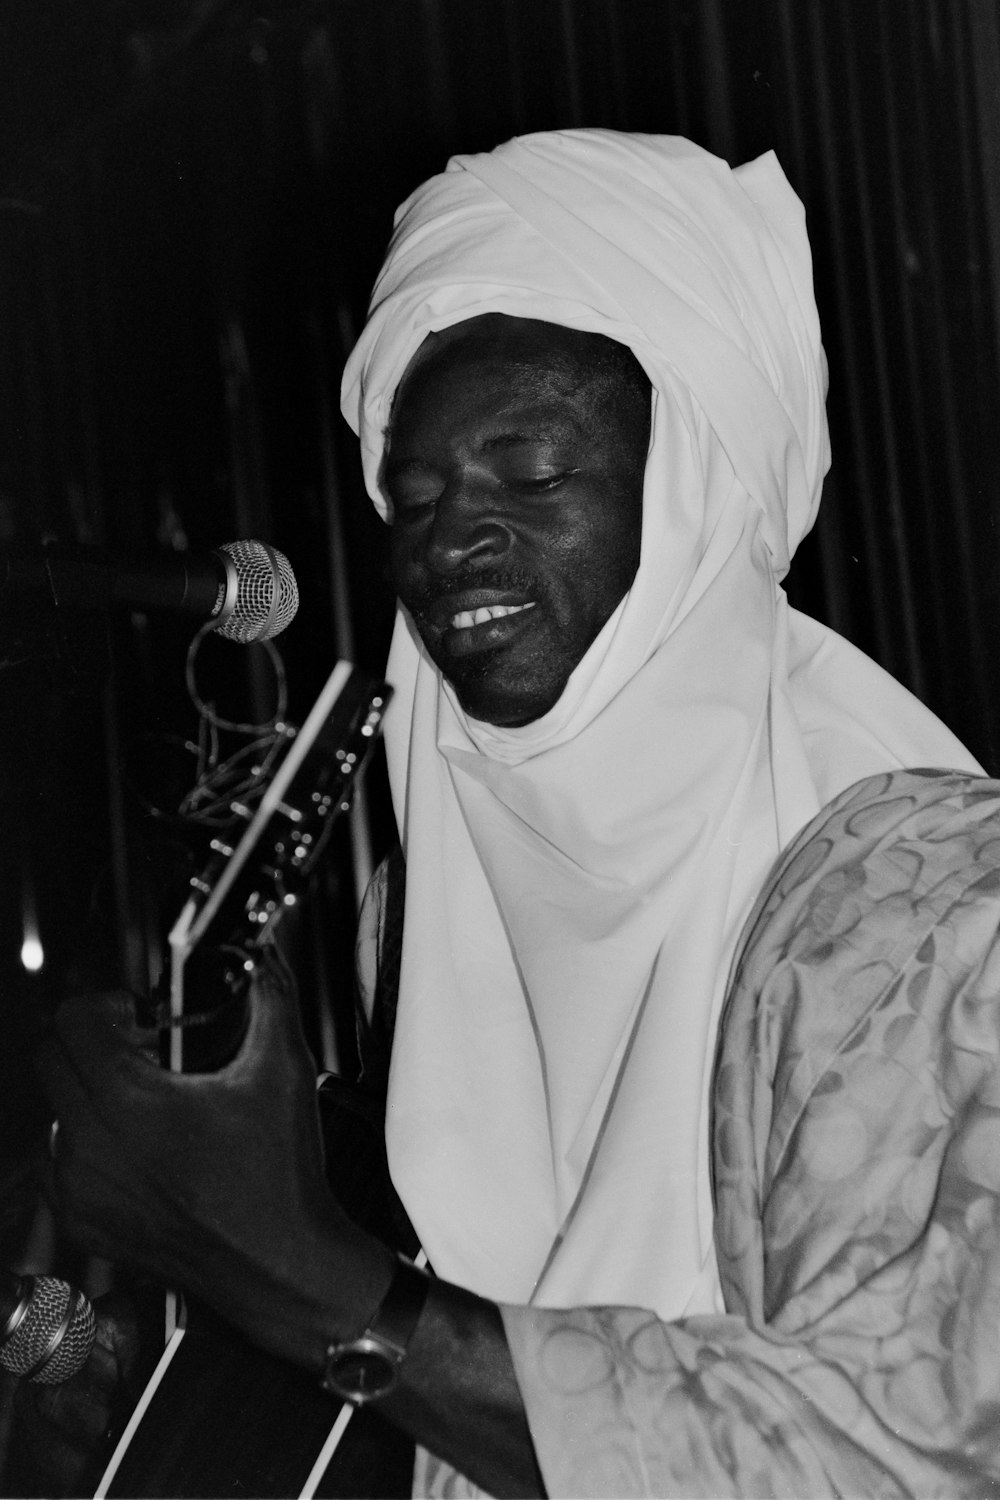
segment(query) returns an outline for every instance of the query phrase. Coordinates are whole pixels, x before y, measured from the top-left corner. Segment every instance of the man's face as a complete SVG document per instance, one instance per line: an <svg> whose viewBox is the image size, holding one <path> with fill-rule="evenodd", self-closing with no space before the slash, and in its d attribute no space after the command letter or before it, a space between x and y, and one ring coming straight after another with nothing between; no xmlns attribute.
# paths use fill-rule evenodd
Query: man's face
<svg viewBox="0 0 1000 1500"><path fill-rule="evenodd" d="M382 481L393 507L389 561L394 585L436 664L453 685L467 714L499 726L522 726L546 713L560 697L570 674L630 586L639 562L643 478L649 435L648 383L614 376L600 356L603 336L491 313L427 337L396 392Z"/></svg>

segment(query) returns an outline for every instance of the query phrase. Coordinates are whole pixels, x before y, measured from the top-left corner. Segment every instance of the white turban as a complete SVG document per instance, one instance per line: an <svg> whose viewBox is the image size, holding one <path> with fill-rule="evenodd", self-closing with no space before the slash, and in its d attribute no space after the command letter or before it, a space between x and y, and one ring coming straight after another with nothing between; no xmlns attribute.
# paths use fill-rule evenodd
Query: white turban
<svg viewBox="0 0 1000 1500"><path fill-rule="evenodd" d="M392 396L410 359L429 332L492 310L598 332L630 346L653 382L652 438L645 476L641 561L632 588L584 657L555 708L527 727L503 730L468 719L400 611L387 673L397 692L386 727L390 778L407 864L406 915L387 1130L392 1175L437 1272L503 1302L643 1304L668 1317L716 1307L706 1106L719 1010L736 938L771 861L822 804L859 777L902 764L979 768L947 730L877 666L823 627L790 610L778 582L815 515L828 458L824 370L803 210L771 153L737 171L685 140L586 129L518 138L487 155L456 158L403 205L363 335L344 372L343 411L361 435L367 487L384 513L379 471Z"/></svg>

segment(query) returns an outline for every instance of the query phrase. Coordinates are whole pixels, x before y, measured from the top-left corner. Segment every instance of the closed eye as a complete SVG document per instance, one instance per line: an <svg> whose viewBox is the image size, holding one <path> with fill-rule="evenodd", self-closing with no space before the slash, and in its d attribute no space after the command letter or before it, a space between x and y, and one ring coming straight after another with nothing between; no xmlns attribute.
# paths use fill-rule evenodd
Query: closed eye
<svg viewBox="0 0 1000 1500"><path fill-rule="evenodd" d="M505 481L505 487L526 490L533 492L543 492L557 488L578 473L579 469L571 469L554 474L510 479Z"/></svg>
<svg viewBox="0 0 1000 1500"><path fill-rule="evenodd" d="M392 523L401 525L414 523L425 520L433 516L437 497L420 500L408 499L402 500L390 496Z"/></svg>
<svg viewBox="0 0 1000 1500"><path fill-rule="evenodd" d="M408 514L423 511L437 502L442 492L442 483L433 475L410 471L389 476L385 479L385 491L395 514Z"/></svg>

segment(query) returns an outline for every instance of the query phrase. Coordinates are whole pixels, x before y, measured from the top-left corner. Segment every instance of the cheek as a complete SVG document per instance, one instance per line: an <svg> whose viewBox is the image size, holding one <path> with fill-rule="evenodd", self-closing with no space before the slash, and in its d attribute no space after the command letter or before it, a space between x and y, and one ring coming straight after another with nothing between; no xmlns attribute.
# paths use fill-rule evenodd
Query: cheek
<svg viewBox="0 0 1000 1500"><path fill-rule="evenodd" d="M622 496L621 522L607 539L609 573L613 574L616 593L615 605L631 587L640 563L642 532L642 492L640 486Z"/></svg>
<svg viewBox="0 0 1000 1500"><path fill-rule="evenodd" d="M405 593L408 579L412 576L415 541L407 530L393 526L390 531L387 553L387 574L389 582L397 594L402 597Z"/></svg>
<svg viewBox="0 0 1000 1500"><path fill-rule="evenodd" d="M602 510L577 539L572 558L567 558L567 575L579 600L599 628L615 609L633 582L640 558L641 527L637 516L634 524L622 525L619 516L610 516Z"/></svg>
<svg viewBox="0 0 1000 1500"><path fill-rule="evenodd" d="M606 539L606 568L617 594L616 603L631 585L639 565L641 545L641 526L637 523L634 527L626 530L618 529Z"/></svg>

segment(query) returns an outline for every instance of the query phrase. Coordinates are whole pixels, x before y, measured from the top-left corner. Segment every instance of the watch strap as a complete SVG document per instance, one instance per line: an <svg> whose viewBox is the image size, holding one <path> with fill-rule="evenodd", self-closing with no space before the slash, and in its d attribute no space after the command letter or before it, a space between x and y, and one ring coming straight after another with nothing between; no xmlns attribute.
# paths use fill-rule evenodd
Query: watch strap
<svg viewBox="0 0 1000 1500"><path fill-rule="evenodd" d="M321 1386L326 1392L360 1404L384 1394L395 1384L395 1375L391 1374L384 1387L373 1393L348 1388L338 1376L338 1366L359 1354L380 1356L398 1373L421 1315L431 1282L430 1276L404 1257L399 1256L394 1274L386 1293L363 1334L356 1339L331 1343L327 1348Z"/></svg>

